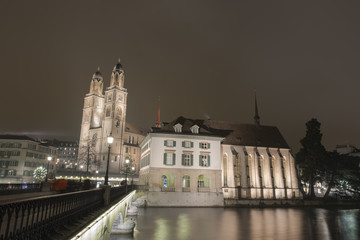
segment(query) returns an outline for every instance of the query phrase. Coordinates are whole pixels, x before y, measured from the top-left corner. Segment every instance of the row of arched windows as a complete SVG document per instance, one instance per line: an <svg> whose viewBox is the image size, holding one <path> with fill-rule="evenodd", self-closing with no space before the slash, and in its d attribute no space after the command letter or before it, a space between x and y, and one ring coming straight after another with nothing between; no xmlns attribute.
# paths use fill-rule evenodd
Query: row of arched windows
<svg viewBox="0 0 360 240"><path fill-rule="evenodd" d="M161 187L166 188L174 188L175 186L175 176L172 174L163 174L161 178ZM210 178L206 175L199 175L197 179L197 187L200 188L210 188ZM190 176L188 175L184 175L182 178L182 187L185 188L190 188Z"/></svg>

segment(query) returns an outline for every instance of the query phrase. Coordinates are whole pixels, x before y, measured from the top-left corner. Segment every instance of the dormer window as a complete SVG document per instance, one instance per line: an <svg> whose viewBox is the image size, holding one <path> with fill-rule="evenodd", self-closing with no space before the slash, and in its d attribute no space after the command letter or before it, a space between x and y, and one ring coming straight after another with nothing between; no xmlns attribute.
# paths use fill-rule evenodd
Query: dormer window
<svg viewBox="0 0 360 240"><path fill-rule="evenodd" d="M199 126L195 125L193 125L190 129L193 134L198 134L199 132Z"/></svg>
<svg viewBox="0 0 360 240"><path fill-rule="evenodd" d="M182 132L182 126L179 122L178 124L174 125L174 128L175 132L180 133Z"/></svg>

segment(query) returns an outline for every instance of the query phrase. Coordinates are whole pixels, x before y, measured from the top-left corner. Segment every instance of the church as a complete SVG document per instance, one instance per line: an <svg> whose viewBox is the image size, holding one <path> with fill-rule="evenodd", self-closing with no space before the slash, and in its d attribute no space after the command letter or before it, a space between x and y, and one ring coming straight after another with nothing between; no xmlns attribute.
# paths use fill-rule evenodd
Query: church
<svg viewBox="0 0 360 240"><path fill-rule="evenodd" d="M255 111L254 124L241 124L212 120L199 120L189 119L181 116L169 123L163 124L153 128L141 144L140 184L148 186L147 200L148 206L222 206L228 202L243 200L276 200L301 199L301 194L298 187L297 173L295 167L295 161L286 142L277 127L261 125L255 97Z"/></svg>
<svg viewBox="0 0 360 240"><path fill-rule="evenodd" d="M146 130L137 127L126 122L127 97L128 93L126 88L124 88L125 74L119 59L113 68L110 78L110 86L104 90L104 82L99 67L93 75L90 84L90 91L85 95L83 110L79 143L78 164L86 168L94 176L104 176L105 174L108 157L109 155L109 171L110 183L116 183L115 179L119 179L126 166L125 159L131 160L129 164L134 168L130 174L134 174L138 173L139 167L140 151L139 144L146 135ZM114 137L113 143L109 145L106 139L110 136Z"/></svg>

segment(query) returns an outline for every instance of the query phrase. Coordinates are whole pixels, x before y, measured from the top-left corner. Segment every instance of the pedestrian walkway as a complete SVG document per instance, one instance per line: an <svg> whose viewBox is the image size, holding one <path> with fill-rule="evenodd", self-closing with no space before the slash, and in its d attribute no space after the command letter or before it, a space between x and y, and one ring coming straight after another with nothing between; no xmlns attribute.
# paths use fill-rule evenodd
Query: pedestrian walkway
<svg viewBox="0 0 360 240"><path fill-rule="evenodd" d="M6 204L21 200L26 200L40 197L49 196L56 194L58 193L55 191L43 191L45 192L40 192L24 193L14 194L4 195L0 195L0 204Z"/></svg>

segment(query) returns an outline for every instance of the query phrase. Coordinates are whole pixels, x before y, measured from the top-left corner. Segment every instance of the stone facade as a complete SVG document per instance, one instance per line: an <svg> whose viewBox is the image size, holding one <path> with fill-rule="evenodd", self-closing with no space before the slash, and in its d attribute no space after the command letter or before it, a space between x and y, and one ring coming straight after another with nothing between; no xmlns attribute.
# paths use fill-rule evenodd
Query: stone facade
<svg viewBox="0 0 360 240"><path fill-rule="evenodd" d="M222 157L222 185L224 193L224 198L231 199L297 199L302 198L298 186L298 180L295 165L295 161L286 142L279 131L276 127L259 125L259 122L254 124L237 124L211 120L204 120L204 125L215 131L224 131L224 140L221 145Z"/></svg>
<svg viewBox="0 0 360 240"><path fill-rule="evenodd" d="M146 134L139 130L135 130L136 126L126 127L127 89L124 88L125 73L119 59L119 61L114 67L110 79L110 85L103 94L103 78L99 68L91 79L89 92L84 99L84 104L79 145L78 161L86 162L90 152L94 155L91 160L91 164L88 171L93 174L98 170L100 175L104 175L106 170L109 146L107 139L110 135L115 139L110 147L109 175L111 182L112 177L121 177L121 173L125 164L125 158L130 156L125 153L127 141L126 139L130 136L136 138L139 143ZM132 156L133 164L138 166L140 158L140 149L137 143L131 145L131 150L137 152ZM132 129L129 131L126 129ZM135 170L138 172L138 168Z"/></svg>

